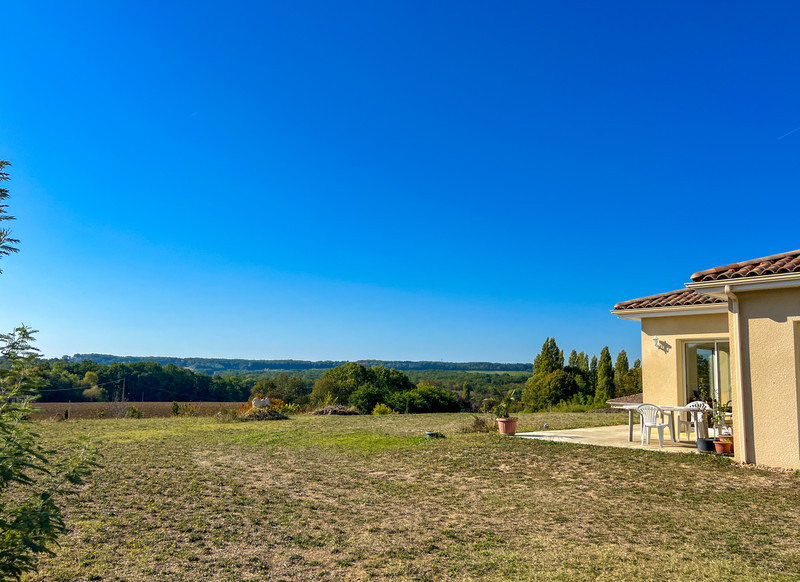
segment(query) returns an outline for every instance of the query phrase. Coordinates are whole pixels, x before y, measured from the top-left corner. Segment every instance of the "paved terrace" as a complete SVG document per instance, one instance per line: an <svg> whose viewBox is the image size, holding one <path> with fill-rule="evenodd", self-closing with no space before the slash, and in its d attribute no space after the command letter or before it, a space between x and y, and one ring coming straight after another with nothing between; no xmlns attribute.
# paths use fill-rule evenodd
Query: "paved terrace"
<svg viewBox="0 0 800 582"><path fill-rule="evenodd" d="M697 452L696 445L694 440L689 441L683 440L672 445L668 431L665 431L664 445L663 449L659 447L657 431L652 429L650 445L640 445L641 438L638 425L634 425L634 441L628 441L628 424L620 425L562 430L546 430L530 432L518 432L515 436L523 438L544 440L601 446L652 450L676 453L684 453Z"/></svg>

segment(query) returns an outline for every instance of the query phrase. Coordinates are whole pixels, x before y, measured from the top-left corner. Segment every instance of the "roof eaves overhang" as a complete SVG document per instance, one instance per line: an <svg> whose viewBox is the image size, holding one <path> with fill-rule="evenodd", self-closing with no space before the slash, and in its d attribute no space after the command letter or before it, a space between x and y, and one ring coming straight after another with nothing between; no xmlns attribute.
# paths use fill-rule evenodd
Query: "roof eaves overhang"
<svg viewBox="0 0 800 582"><path fill-rule="evenodd" d="M611 313L622 319L636 320L638 321L644 318L689 315L699 315L727 313L728 309L727 303L723 304L710 304L690 306L661 307L655 308L629 309L612 310Z"/></svg>
<svg viewBox="0 0 800 582"><path fill-rule="evenodd" d="M726 286L739 292L787 288L800 286L800 273L786 273L784 274L772 274L764 276L727 279L721 279L710 281L685 283L686 287L700 294L721 299L728 299L725 290Z"/></svg>

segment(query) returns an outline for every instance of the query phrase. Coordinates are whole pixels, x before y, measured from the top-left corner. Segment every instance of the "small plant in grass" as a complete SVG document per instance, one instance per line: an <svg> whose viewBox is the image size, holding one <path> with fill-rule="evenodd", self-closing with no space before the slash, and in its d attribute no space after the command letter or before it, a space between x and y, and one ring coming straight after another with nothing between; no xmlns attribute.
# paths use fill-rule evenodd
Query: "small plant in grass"
<svg viewBox="0 0 800 582"><path fill-rule="evenodd" d="M490 416L483 416L473 415L473 419L471 423L461 429L461 433L483 433L498 432L498 426Z"/></svg>
<svg viewBox="0 0 800 582"><path fill-rule="evenodd" d="M198 415L198 409L197 405L193 405L188 403L184 403L179 406L178 415L185 417L194 417Z"/></svg>
<svg viewBox="0 0 800 582"><path fill-rule="evenodd" d="M178 416L180 413L180 407L177 401L173 401L171 407L171 412L172 416Z"/></svg>
<svg viewBox="0 0 800 582"><path fill-rule="evenodd" d="M323 400L319 404L319 408L325 408L331 406L338 405L338 398L333 396L332 392L327 392Z"/></svg>
<svg viewBox="0 0 800 582"><path fill-rule="evenodd" d="M300 413L302 409L299 404L293 403L284 403L278 410L284 414L296 414Z"/></svg>
<svg viewBox="0 0 800 582"><path fill-rule="evenodd" d="M390 407L382 403L377 403L372 411L372 415L385 415L400 414L394 410Z"/></svg>
<svg viewBox="0 0 800 582"><path fill-rule="evenodd" d="M220 409L213 417L219 422L227 423L235 421L237 419L238 415L237 411L232 409Z"/></svg>
<svg viewBox="0 0 800 582"><path fill-rule="evenodd" d="M130 405L125 408L124 417L126 418L139 419L143 418L144 415L136 406Z"/></svg>
<svg viewBox="0 0 800 582"><path fill-rule="evenodd" d="M274 420L287 420L289 417L277 410L270 408L253 408L251 405L250 409L243 413L238 413L235 418L238 421L251 421Z"/></svg>

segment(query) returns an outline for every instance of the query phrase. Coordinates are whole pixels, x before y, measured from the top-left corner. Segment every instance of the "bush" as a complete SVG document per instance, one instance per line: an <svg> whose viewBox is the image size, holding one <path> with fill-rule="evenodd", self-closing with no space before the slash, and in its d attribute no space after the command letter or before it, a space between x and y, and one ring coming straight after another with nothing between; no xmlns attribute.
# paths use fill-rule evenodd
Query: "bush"
<svg viewBox="0 0 800 582"><path fill-rule="evenodd" d="M388 406L382 403L377 403L372 411L372 415L384 415L399 414Z"/></svg>
<svg viewBox="0 0 800 582"><path fill-rule="evenodd" d="M281 413L286 414L298 414L301 410L301 405L294 403L285 403L278 409Z"/></svg>
<svg viewBox="0 0 800 582"><path fill-rule="evenodd" d="M199 406L187 403L185 403L178 406L178 416L189 417L194 417L198 415L198 407ZM173 408L173 415L174 413L174 406Z"/></svg>
<svg viewBox="0 0 800 582"><path fill-rule="evenodd" d="M409 413L460 412L460 406L456 397L453 393L441 387L423 384L412 390L391 394L387 399L387 404L394 409Z"/></svg>
<svg viewBox="0 0 800 582"><path fill-rule="evenodd" d="M387 390L374 385L367 384L360 387L352 393L349 399L349 404L357 409L363 414L370 414L378 404L384 401L388 394Z"/></svg>
<svg viewBox="0 0 800 582"><path fill-rule="evenodd" d="M103 388L96 386L94 386L83 390L82 395L84 399L89 400L102 402L103 401L108 401L108 392Z"/></svg>
<svg viewBox="0 0 800 582"><path fill-rule="evenodd" d="M553 412L566 413L586 412L590 410L594 407L594 399L590 396L583 396L580 394L576 394L567 401L562 400L557 405L553 407Z"/></svg>
<svg viewBox="0 0 800 582"><path fill-rule="evenodd" d="M180 408L179 404L175 401L173 401L171 407L171 412L172 416L178 416L180 413Z"/></svg>
<svg viewBox="0 0 800 582"><path fill-rule="evenodd" d="M124 414L124 418L142 419L144 415L136 406L130 405L126 407Z"/></svg>

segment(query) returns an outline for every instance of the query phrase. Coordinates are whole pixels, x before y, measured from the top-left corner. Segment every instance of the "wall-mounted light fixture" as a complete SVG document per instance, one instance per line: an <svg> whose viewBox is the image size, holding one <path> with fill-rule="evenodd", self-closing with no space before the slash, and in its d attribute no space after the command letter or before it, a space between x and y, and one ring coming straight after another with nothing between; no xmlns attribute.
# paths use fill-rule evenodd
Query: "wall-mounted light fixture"
<svg viewBox="0 0 800 582"><path fill-rule="evenodd" d="M654 336L652 339L655 348L664 352L665 353L669 352L671 346L667 342L660 340L658 336Z"/></svg>

